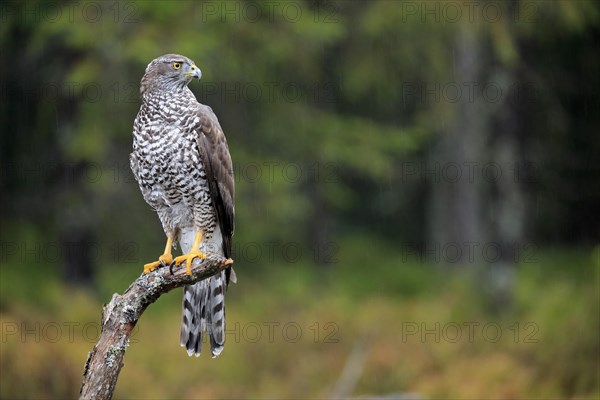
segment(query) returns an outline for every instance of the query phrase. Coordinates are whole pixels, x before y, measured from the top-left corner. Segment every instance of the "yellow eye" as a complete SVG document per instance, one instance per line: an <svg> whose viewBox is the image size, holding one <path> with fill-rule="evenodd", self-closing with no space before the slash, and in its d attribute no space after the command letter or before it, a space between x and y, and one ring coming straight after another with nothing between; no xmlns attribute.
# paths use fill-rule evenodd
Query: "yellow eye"
<svg viewBox="0 0 600 400"><path fill-rule="evenodd" d="M181 67L181 63L175 62L177 63L173 63L173 67L175 70L179 70Z"/></svg>

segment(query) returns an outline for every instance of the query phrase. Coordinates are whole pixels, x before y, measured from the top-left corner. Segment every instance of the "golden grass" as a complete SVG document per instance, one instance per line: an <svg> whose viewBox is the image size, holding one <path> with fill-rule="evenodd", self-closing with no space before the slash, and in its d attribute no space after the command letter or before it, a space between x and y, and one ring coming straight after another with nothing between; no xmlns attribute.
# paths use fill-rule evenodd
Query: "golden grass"
<svg viewBox="0 0 600 400"><path fill-rule="evenodd" d="M406 297L399 293L383 292L351 293L344 285L333 282L325 289L314 287L315 276L293 270L279 274L297 274L287 297L285 280L279 276L247 279L229 290L227 314L228 328L226 351L214 361L205 353L199 359L190 357L179 347L180 291L164 296L143 315L133 336L114 398L326 398L330 396L353 349L362 342L366 344L366 359L352 395L363 396L411 392L430 398L486 399L557 398L598 398L598 287L593 279L570 281L548 279L534 297L529 289L538 275L521 272L517 289L515 311L500 316L491 314L479 305L477 296L461 278L447 280L439 287ZM52 307L45 309L24 301L4 302L0 314L2 330L0 394L2 398L61 398L77 396L84 362L96 339L101 303L95 296L83 291L58 285L57 293L52 294ZM61 330L60 336L55 335L57 325ZM596 267L591 270L592 276L597 276Z"/></svg>

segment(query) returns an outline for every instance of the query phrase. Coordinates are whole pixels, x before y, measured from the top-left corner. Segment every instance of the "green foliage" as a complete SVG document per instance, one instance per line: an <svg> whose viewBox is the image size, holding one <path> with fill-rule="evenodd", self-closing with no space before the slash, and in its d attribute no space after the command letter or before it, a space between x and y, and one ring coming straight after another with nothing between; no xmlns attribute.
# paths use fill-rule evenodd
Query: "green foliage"
<svg viewBox="0 0 600 400"><path fill-rule="evenodd" d="M331 216L331 235L353 214L361 213L365 194L388 186L404 160L420 161L459 115L455 102L423 98L420 89L439 91L435 86L456 81L456 36L466 30L490 46L490 68L499 70L491 79L513 69L529 71L522 79L535 83L536 97L530 115L545 115L551 99L564 98L567 93L554 79L558 74L569 74L573 68L544 59L573 46L569 43L554 45L547 38L579 40L600 21L598 8L590 1L492 3L491 9L499 10L500 16L492 21L485 19L482 8L469 3L449 5L417 1L403 4L387 1L363 3L331 2L283 2L275 4L217 1L205 3L177 2L84 3L60 9L61 17L52 19L55 5L40 1L27 3L29 14L12 2L2 32L2 42L18 39L2 54L4 65L19 65L6 71L6 94L13 97L23 91L34 94L2 107L3 126L12 126L20 133L13 138L3 136L3 161L98 164L104 173L102 182L75 181L67 189L45 184L44 195L74 200L63 191L92 191L98 202L81 207L81 213L100 215L104 206L119 203L132 210L139 206L134 183L123 179L107 183L111 168L127 169L131 127L138 105L138 82L148 61L165 52L183 52L197 61L204 75L201 85L191 84L198 97L215 109L227 133L234 158L241 168L252 163L261 166L264 177L267 171L263 163L296 163L307 178L294 183L266 180L239 183L238 194L242 220L246 211L263 208L264 222L252 221L253 231L264 231L261 237L286 237L293 233L278 232L285 223L269 219L279 210L294 222L295 232L306 238L315 234L306 223L316 224L316 217L297 223L297 215L318 215L323 212ZM548 128L559 127L562 133L581 122L558 112L556 121L537 121L531 140L534 144L542 141ZM561 147L567 139L557 132L553 141L557 148L529 161L554 164L567 156ZM383 217L391 226L404 222L392 203L385 203L368 215L372 221ZM309 170L315 163L336 168L335 182L313 177ZM548 230L543 221L559 221L560 213L550 204L540 211L553 217L534 222L543 232ZM579 60L580 65L598 65L598 59L583 47L579 50L590 61ZM422 188L416 187L396 195L403 202ZM22 183L10 176L4 187L9 190ZM540 175L542 188L553 183L551 176ZM43 225L51 230L63 230L60 223L48 222ZM449 7L464 17L453 21ZM59 87L57 95L50 98L46 91ZM241 237L249 222L241 220ZM266 197L260 193L266 184L270 192ZM33 118L16 110L30 109ZM507 81L505 89L522 83ZM367 219L356 222L367 228ZM30 181L29 189L41 189ZM414 218L412 225L424 223ZM318 187L311 193L306 187Z"/></svg>

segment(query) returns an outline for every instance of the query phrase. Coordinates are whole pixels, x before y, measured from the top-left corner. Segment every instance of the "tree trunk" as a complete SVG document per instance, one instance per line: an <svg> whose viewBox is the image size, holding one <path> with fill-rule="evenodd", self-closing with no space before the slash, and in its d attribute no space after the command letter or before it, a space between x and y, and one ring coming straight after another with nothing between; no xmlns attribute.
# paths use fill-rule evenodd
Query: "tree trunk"
<svg viewBox="0 0 600 400"><path fill-rule="evenodd" d="M429 254L435 256L434 262L444 264L473 264L481 261L479 248L485 243L486 237L483 216L481 171L485 158L485 144L489 135L486 105L480 95L481 69L480 40L476 33L467 27L460 30L455 41L455 66L454 83L460 87L462 93L456 104L455 120L451 121L448 130L442 133L440 138L429 158L428 173L432 187L431 194L431 208L429 224L430 240L426 247ZM449 100L440 95L440 101L444 102Z"/></svg>

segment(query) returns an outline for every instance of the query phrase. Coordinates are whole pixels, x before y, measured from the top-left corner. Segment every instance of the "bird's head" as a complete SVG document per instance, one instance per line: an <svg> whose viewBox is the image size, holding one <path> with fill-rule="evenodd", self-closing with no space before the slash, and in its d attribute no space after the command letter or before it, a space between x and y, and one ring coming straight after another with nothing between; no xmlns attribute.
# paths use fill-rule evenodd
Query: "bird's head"
<svg viewBox="0 0 600 400"><path fill-rule="evenodd" d="M183 89L194 78L201 79L201 71L192 60L184 56L175 54L166 54L151 61L148 65L142 79L140 89L142 93L149 90L156 89L179 90Z"/></svg>

